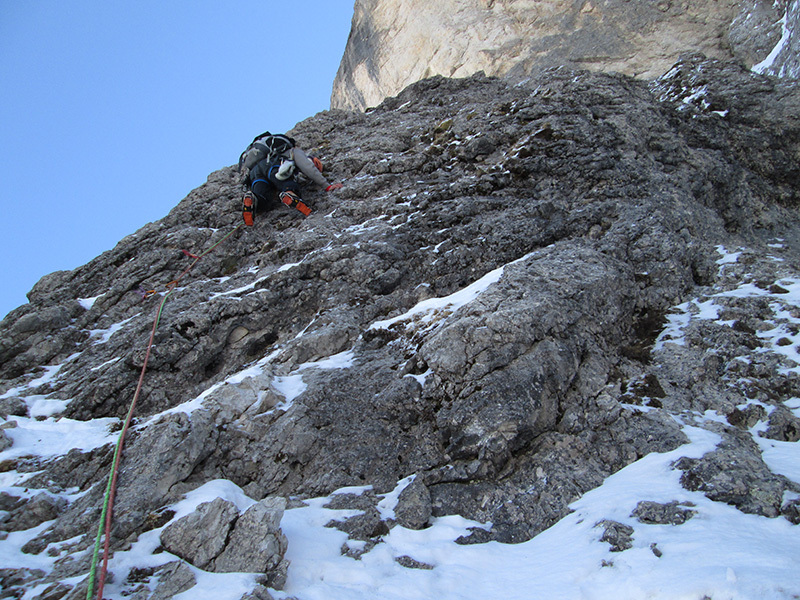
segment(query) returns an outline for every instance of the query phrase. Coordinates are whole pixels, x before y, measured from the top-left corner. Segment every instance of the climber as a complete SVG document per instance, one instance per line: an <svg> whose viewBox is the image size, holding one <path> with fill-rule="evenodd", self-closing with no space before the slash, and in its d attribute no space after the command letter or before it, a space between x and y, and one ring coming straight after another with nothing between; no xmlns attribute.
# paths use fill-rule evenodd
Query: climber
<svg viewBox="0 0 800 600"><path fill-rule="evenodd" d="M239 163L240 170L245 176L245 185L247 189L243 201L243 220L248 227L253 225L254 215L260 205L263 210L269 210L276 192L280 201L290 207L296 208L307 217L312 211L301 199L301 187L297 177L298 171L329 192L340 189L342 184L332 184L322 175L323 167L322 162L315 156L309 156L301 149L295 145L295 140L285 135L274 135L266 132L256 138L241 155Z"/></svg>

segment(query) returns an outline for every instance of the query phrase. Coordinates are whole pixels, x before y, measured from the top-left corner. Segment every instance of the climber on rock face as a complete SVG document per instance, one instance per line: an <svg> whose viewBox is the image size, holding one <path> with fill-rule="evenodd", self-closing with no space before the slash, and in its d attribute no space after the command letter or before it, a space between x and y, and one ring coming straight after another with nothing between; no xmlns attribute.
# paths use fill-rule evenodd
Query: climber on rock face
<svg viewBox="0 0 800 600"><path fill-rule="evenodd" d="M240 171L245 174L245 184L247 188L243 201L243 218L246 225L252 226L254 214L260 204L262 210L269 210L276 191L280 200L289 207L296 208L306 216L312 211L301 199L301 187L297 177L298 171L329 192L342 188L342 184L332 184L322 175L323 165L316 156L310 156L297 146L294 139L285 135L264 133L255 138L241 156L239 162Z"/></svg>

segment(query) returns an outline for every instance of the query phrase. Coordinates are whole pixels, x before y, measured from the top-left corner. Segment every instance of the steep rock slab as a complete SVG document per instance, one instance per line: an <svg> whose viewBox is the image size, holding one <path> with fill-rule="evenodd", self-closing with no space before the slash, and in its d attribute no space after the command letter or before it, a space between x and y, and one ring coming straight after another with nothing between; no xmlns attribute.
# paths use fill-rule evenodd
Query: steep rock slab
<svg viewBox="0 0 800 600"><path fill-rule="evenodd" d="M170 506L212 480L229 480L254 501L272 497L311 498L353 485L384 495L415 474L411 517L399 506L395 517L419 528L431 517L458 513L494 526L474 531L462 541L524 541L567 514L570 503L614 472L646 455L679 447L686 439L679 423L712 410L730 416L729 427L760 423L770 410L769 435L789 441L797 424L778 407L784 394L798 395L794 381L756 349L772 310L766 298L745 309L725 300L740 324L688 327L693 343L676 349L652 345L675 306L742 281L718 265L722 246L754 248L742 256L741 271L779 291L800 255L798 167L800 132L797 89L739 66L691 56L652 84L623 76L553 68L520 85L482 76L458 80L437 77L417 83L369 113L324 112L298 125L293 133L304 146L319 148L331 170L348 183L338 195L306 194L315 211L308 219L281 208L265 215L202 259L166 303L133 429L122 462L111 547L117 551L148 539L170 520ZM184 250L198 254L221 240L239 221L240 189L233 169L224 167L160 221L146 226L82 268L45 277L30 293L31 302L0 323L0 359L4 481L13 481L7 502L14 511L24 494L43 491L63 499L54 522L26 532L25 552L52 569L18 569L21 586L71 586L88 572L87 548L95 531L111 453L109 429L124 416L137 381L160 296L143 297L140 288L159 292L188 266ZM713 493L725 460L735 452L760 467L756 448L728 434L725 451L685 465L692 488L770 514L796 515L797 502L776 507L776 498L793 487L761 467L752 471L770 490L763 499ZM95 430L97 438L51 451L22 452L24 440L46 428L57 433ZM377 507L343 522L348 532L375 544L392 523ZM191 583L175 569L175 590Z"/></svg>
<svg viewBox="0 0 800 600"><path fill-rule="evenodd" d="M743 2L709 0L644 2L617 0L567 2L563 0L445 0L437 3L418 0L357 0L350 35L333 88L331 107L362 110L376 105L412 83L431 76L462 77L482 71L489 75L524 77L545 67L564 66L623 73L648 80L664 74L684 51L700 52L714 58L737 59L749 68L759 64L759 72L799 77L800 1L750 0Z"/></svg>

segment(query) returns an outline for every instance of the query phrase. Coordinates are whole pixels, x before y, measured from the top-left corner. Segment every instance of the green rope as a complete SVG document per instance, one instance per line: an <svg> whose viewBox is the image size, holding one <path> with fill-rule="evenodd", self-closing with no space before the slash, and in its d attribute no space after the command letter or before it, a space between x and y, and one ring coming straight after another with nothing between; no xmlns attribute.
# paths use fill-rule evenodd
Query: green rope
<svg viewBox="0 0 800 600"><path fill-rule="evenodd" d="M123 427L118 438L112 460L112 466L107 482L97 535L95 541L89 577L89 585L87 589L87 600L92 600L95 584L99 559L101 542L105 531L107 541L110 534L106 527L109 510L124 438L131 421L140 389L139 385L126 417ZM152 339L158 325L166 301L173 290L172 289L162 298L154 323L150 342L152 346ZM140 382L144 374L147 362L144 362ZM150 348L148 346L148 357Z"/></svg>
<svg viewBox="0 0 800 600"><path fill-rule="evenodd" d="M94 546L89 577L88 587L86 596L87 600L92 600L96 575L97 566L99 561L99 554L101 542L103 535L105 521L109 503L109 497L113 479L113 471L109 475L104 497L104 502L102 508L99 524ZM112 465L116 460L120 448L120 440L118 439L114 454L114 459Z"/></svg>
<svg viewBox="0 0 800 600"><path fill-rule="evenodd" d="M234 234L234 233L244 225L241 223L217 242L213 245L206 251L199 255L198 260L208 254L212 251L224 241Z"/></svg>
<svg viewBox="0 0 800 600"><path fill-rule="evenodd" d="M94 593L100 554L101 542L105 531L106 550L104 558L104 564L98 588L98 596L102 595L102 591L108 558L108 544L110 535L109 518L109 512L111 508L119 462L125 435L130 424L141 388L155 333L158 327L166 301L176 288L178 283L195 265L202 258L210 253L224 241L234 234L243 225L241 223L195 259L189 267L182 272L178 278L168 284L168 291L163 297L155 317L150 339L142 370L135 394L116 444L104 497L99 524L94 546L90 570L88 577L87 600L92 600ZM103 600L100 596L97 600Z"/></svg>

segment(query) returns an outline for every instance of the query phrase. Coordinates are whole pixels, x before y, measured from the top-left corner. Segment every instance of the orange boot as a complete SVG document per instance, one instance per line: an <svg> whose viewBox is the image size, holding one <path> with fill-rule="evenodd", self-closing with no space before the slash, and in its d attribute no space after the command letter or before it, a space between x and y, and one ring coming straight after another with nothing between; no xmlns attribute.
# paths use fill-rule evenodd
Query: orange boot
<svg viewBox="0 0 800 600"><path fill-rule="evenodd" d="M311 209L304 203L302 201L299 196L293 192L289 191L280 192L280 198L283 203L290 207L295 208L306 216L311 215Z"/></svg>
<svg viewBox="0 0 800 600"><path fill-rule="evenodd" d="M249 191L245 193L243 200L243 219L246 226L251 227L254 225L254 214L256 206L256 198L252 192Z"/></svg>

